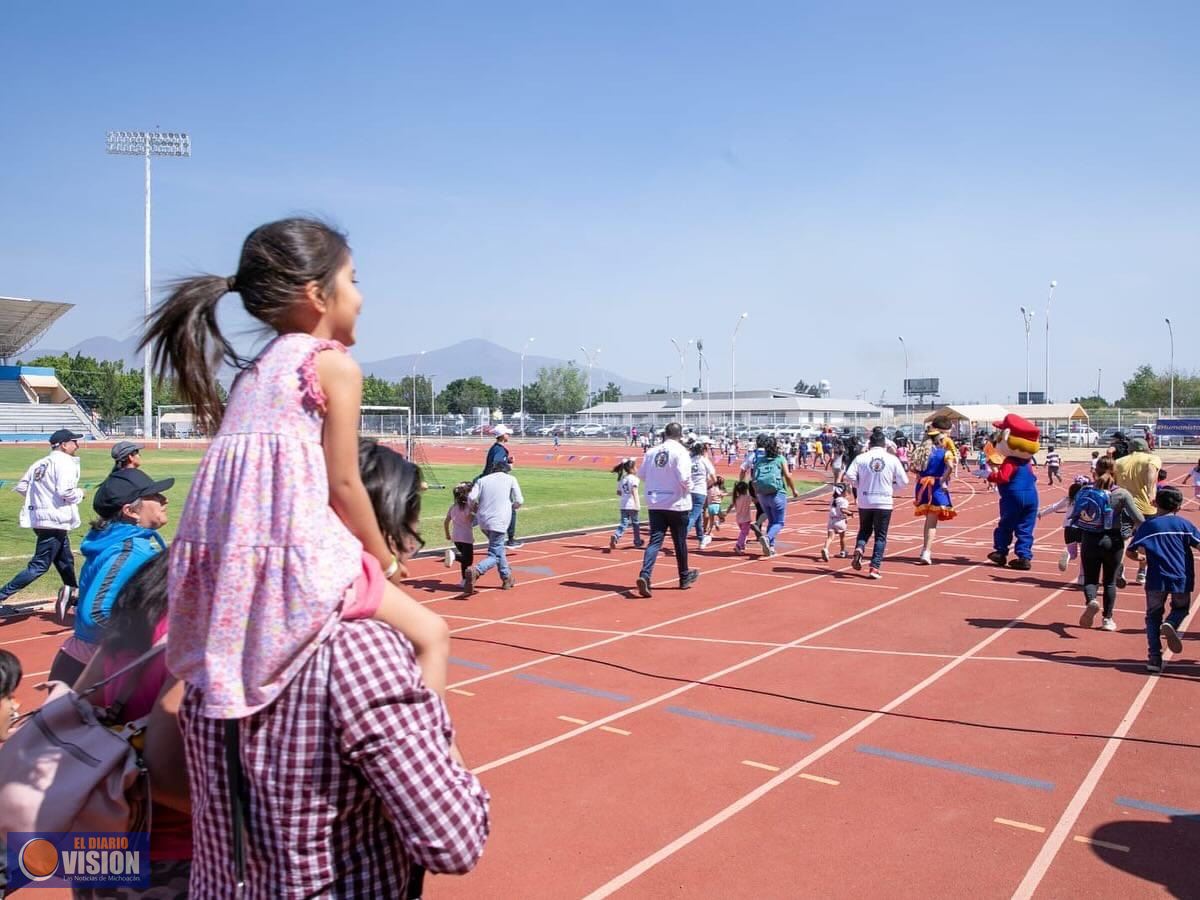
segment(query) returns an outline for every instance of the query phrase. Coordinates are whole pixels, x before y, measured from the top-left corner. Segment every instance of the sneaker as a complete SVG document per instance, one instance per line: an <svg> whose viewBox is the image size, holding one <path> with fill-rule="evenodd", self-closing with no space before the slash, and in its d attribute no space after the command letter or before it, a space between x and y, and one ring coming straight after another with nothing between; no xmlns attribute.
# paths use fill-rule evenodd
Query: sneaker
<svg viewBox="0 0 1200 900"><path fill-rule="evenodd" d="M847 551L842 550L837 554L837 558L843 559L848 558L849 555Z"/></svg>
<svg viewBox="0 0 1200 900"><path fill-rule="evenodd" d="M775 557L777 554L777 549L773 546L769 546L769 550L767 554L766 554L768 558Z"/></svg>
<svg viewBox="0 0 1200 900"><path fill-rule="evenodd" d="M443 554L443 565L447 568L452 568L455 562L455 552L453 548L446 548Z"/></svg>
<svg viewBox="0 0 1200 900"><path fill-rule="evenodd" d="M1161 656L1156 656L1150 655L1147 660L1146 667L1147 672L1154 673L1161 673L1163 670L1163 660Z"/></svg>
<svg viewBox="0 0 1200 900"><path fill-rule="evenodd" d="M1127 586L1127 580L1124 575L1123 568L1116 577L1115 582L1118 589L1125 589ZM1080 574L1080 580L1083 577ZM1079 582L1082 583L1082 580Z"/></svg>
<svg viewBox="0 0 1200 900"><path fill-rule="evenodd" d="M1118 630L1113 618L1103 618L1102 621L1101 630L1108 632L1114 632Z"/></svg>
<svg viewBox="0 0 1200 900"><path fill-rule="evenodd" d="M869 568L868 577L872 579L878 580L882 578L882 574L880 570L873 566Z"/></svg>
<svg viewBox="0 0 1200 900"><path fill-rule="evenodd" d="M679 586L681 590L687 590L697 581L700 576L700 571L696 569L690 569L681 577Z"/></svg>
<svg viewBox="0 0 1200 900"><path fill-rule="evenodd" d="M860 572L862 568L862 559L863 555L862 550L856 549L853 556L851 564L853 569Z"/></svg>
<svg viewBox="0 0 1200 900"><path fill-rule="evenodd" d="M699 544L699 548L703 550L711 544L712 540L712 535L704 535L700 540Z"/></svg>
<svg viewBox="0 0 1200 900"><path fill-rule="evenodd" d="M735 546L734 550L734 554L740 556L745 555L745 548L741 547Z"/></svg>
<svg viewBox="0 0 1200 900"><path fill-rule="evenodd" d="M919 556L919 563L922 565L932 565L931 552L929 551L923 551Z"/></svg>
<svg viewBox="0 0 1200 900"><path fill-rule="evenodd" d="M506 550L514 550L522 548L525 545L521 542L517 541L509 541L505 543Z"/></svg>
<svg viewBox="0 0 1200 900"><path fill-rule="evenodd" d="M471 568L467 570L464 581L463 596L469 596L475 593L475 584L478 574L477 569Z"/></svg>
<svg viewBox="0 0 1200 900"><path fill-rule="evenodd" d="M821 561L828 562L830 558L829 553L827 548L822 548L820 555Z"/></svg>
<svg viewBox="0 0 1200 900"><path fill-rule="evenodd" d="M1002 567L1006 565L1007 559L1006 554L996 550L986 555L988 559L996 565Z"/></svg>
<svg viewBox="0 0 1200 900"><path fill-rule="evenodd" d="M1160 627L1160 635L1166 642L1169 648L1172 652L1177 654L1182 652L1182 643L1177 629L1168 622L1164 622Z"/></svg>
<svg viewBox="0 0 1200 900"><path fill-rule="evenodd" d="M515 578L510 572L510 575L502 579L501 589L506 591L511 590L515 587Z"/></svg>
<svg viewBox="0 0 1200 900"><path fill-rule="evenodd" d="M54 612L54 621L60 625L66 625L69 611L76 605L78 595L76 589L65 585L60 588L56 598Z"/></svg>
<svg viewBox="0 0 1200 900"><path fill-rule="evenodd" d="M1094 620L1101 607L1098 601L1092 599L1086 606L1080 616L1078 624L1082 627L1089 628L1093 626Z"/></svg>
<svg viewBox="0 0 1200 900"><path fill-rule="evenodd" d="M1015 558L1008 563L1008 567L1015 570L1027 571L1031 569L1031 562L1029 559L1019 558Z"/></svg>
<svg viewBox="0 0 1200 900"><path fill-rule="evenodd" d="M611 553L615 550L618 544L618 540L616 536L610 536L607 552Z"/></svg>
<svg viewBox="0 0 1200 900"><path fill-rule="evenodd" d="M1058 562L1058 568L1060 572L1064 572L1067 570L1070 560L1069 551L1065 550L1060 556Z"/></svg>
<svg viewBox="0 0 1200 900"><path fill-rule="evenodd" d="M636 549L642 549L646 546L646 542L635 542L632 546Z"/></svg>
<svg viewBox="0 0 1200 900"><path fill-rule="evenodd" d="M637 589L640 596L644 598L648 598L652 595L650 583L649 579L644 577L639 576L637 580Z"/></svg>
<svg viewBox="0 0 1200 900"><path fill-rule="evenodd" d="M1138 572L1136 578L1136 583L1141 586L1144 586L1146 582L1146 571L1143 569Z"/></svg>

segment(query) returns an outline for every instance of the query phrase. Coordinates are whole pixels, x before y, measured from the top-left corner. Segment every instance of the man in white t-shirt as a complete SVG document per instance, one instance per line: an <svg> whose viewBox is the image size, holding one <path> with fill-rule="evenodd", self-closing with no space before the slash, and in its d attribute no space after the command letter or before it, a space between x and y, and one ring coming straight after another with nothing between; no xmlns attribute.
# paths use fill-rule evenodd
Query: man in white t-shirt
<svg viewBox="0 0 1200 900"><path fill-rule="evenodd" d="M881 579L881 567L886 547L888 527L893 510L895 488L909 482L902 465L896 456L886 450L887 439L880 428L870 434L868 450L855 458L846 470L845 480L856 487L860 522L852 564L856 570L861 570L867 541L873 534L874 541L868 577Z"/></svg>
<svg viewBox="0 0 1200 900"><path fill-rule="evenodd" d="M468 596L474 592L477 579L493 568L498 568L502 583L502 590L510 590L516 584L506 558L506 545L507 533L514 511L525 502L518 483L511 473L511 466L506 460L496 463L492 472L476 481L468 497L468 503L475 515L478 525L488 540L487 556L476 566L467 570L465 574L464 596Z"/></svg>
<svg viewBox="0 0 1200 900"><path fill-rule="evenodd" d="M650 538L644 553L643 564L637 580L637 589L642 597L651 597L651 580L657 557L668 530L671 534L680 577L679 588L685 591L699 578L699 570L687 568L687 521L692 507L691 488L691 456L680 442L683 427L677 422L673 422L665 427L663 443L644 456L639 472L646 497L650 530Z"/></svg>

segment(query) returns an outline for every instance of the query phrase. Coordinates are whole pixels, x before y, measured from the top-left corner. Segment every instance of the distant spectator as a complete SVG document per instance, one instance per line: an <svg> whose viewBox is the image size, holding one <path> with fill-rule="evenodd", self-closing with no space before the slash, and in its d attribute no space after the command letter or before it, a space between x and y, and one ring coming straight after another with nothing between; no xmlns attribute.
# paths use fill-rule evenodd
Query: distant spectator
<svg viewBox="0 0 1200 900"><path fill-rule="evenodd" d="M512 431L506 426L501 424L494 427L495 441L489 449L485 461L485 465L480 477L484 477L493 473L501 463L506 463L510 468L513 464L513 458L507 446L508 438ZM515 540L517 516L514 508L506 533L506 549L518 549L523 545Z"/></svg>
<svg viewBox="0 0 1200 900"><path fill-rule="evenodd" d="M141 468L140 450L144 449L144 445L128 441L120 441L111 449L111 455L114 461L113 472L125 468Z"/></svg>
<svg viewBox="0 0 1200 900"><path fill-rule="evenodd" d="M25 569L12 578L0 591L0 617L17 615L20 611L4 605L4 601L39 578L53 565L67 588L78 589L69 533L81 524L78 506L85 494L79 487L81 463L77 457L81 435L62 428L50 436L51 453L31 464L12 490L24 496L19 515L19 527L33 529L37 539L34 554Z"/></svg>

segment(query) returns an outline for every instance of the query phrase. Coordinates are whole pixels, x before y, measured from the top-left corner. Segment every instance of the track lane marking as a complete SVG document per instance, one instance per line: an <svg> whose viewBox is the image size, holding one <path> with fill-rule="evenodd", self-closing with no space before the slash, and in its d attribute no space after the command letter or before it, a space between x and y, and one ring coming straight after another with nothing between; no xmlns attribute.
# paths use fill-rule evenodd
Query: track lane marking
<svg viewBox="0 0 1200 900"><path fill-rule="evenodd" d="M1019 829L1040 833L1044 833L1046 829L1044 827L1022 822L999 817L993 819L994 823L1000 824Z"/></svg>

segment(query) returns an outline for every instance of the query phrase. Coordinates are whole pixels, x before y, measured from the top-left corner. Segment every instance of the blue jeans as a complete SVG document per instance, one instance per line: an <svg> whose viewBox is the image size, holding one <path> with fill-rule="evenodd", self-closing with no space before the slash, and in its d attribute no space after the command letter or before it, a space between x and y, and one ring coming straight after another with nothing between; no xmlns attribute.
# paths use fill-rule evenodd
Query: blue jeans
<svg viewBox="0 0 1200 900"><path fill-rule="evenodd" d="M620 510L620 521L612 537L615 542L620 540L624 533L627 527L632 527L634 536L634 543L635 547L643 545L641 526L639 519L639 509Z"/></svg>
<svg viewBox="0 0 1200 900"><path fill-rule="evenodd" d="M24 570L13 577L11 581L0 590L0 602L32 583L43 574L53 565L65 585L77 588L77 582L69 532L63 529L33 529L37 539L34 555Z"/></svg>
<svg viewBox="0 0 1200 900"><path fill-rule="evenodd" d="M649 542L645 550L640 576L650 581L656 561L668 529L671 533L680 578L688 571L687 545L686 540L687 534L688 512L673 510L659 510L651 509L648 513L649 517L650 535Z"/></svg>
<svg viewBox="0 0 1200 900"><path fill-rule="evenodd" d="M1162 658L1162 647L1160 635L1160 627L1164 621L1164 608L1168 596L1167 592L1146 590L1147 610L1145 618L1149 656ZM1186 593L1170 593L1171 611L1165 618L1177 631L1189 612L1191 596Z"/></svg>
<svg viewBox="0 0 1200 900"><path fill-rule="evenodd" d="M873 533L874 541L870 565L877 570L881 569L886 547L888 530L893 509L864 509L860 507L859 511L860 523L856 541L856 552L864 553L868 539Z"/></svg>
<svg viewBox="0 0 1200 900"><path fill-rule="evenodd" d="M759 500L767 517L768 524L767 535L768 542L773 549L776 538L784 526L786 512L787 496L783 491L779 491L771 496L764 496L760 494Z"/></svg>
<svg viewBox="0 0 1200 900"><path fill-rule="evenodd" d="M691 493L692 507L687 520L686 526L689 531L694 529L698 540L702 540L704 536L702 520L702 515L706 500L706 494L700 493Z"/></svg>
<svg viewBox="0 0 1200 900"><path fill-rule="evenodd" d="M483 531L488 541L487 556L476 566L477 576L480 577L493 568L498 567L501 578L506 579L512 575L507 561L505 544L506 532L502 531Z"/></svg>

